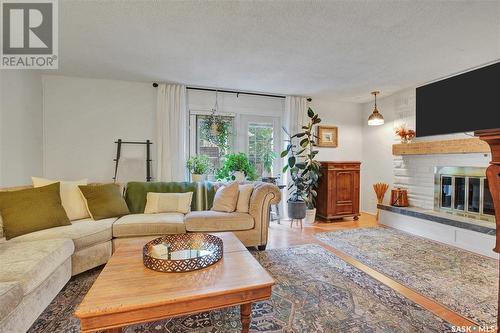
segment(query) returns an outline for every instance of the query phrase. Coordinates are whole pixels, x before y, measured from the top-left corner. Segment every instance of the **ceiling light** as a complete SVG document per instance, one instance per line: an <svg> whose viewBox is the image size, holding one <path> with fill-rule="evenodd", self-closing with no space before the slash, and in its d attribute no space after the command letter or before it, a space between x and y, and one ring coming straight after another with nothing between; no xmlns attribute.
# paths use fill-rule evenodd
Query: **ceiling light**
<svg viewBox="0 0 500 333"><path fill-rule="evenodd" d="M379 112L377 108L377 94L381 93L378 91L374 91L370 93L375 96L374 97L374 109L371 115L369 116L368 121L368 125L371 126L376 126L384 124L384 119L382 115Z"/></svg>

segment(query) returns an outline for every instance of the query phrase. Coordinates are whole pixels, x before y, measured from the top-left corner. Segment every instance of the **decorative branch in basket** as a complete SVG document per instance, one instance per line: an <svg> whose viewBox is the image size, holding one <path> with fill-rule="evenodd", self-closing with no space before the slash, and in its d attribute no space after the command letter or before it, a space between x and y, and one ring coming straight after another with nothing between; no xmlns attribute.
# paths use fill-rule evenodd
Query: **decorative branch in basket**
<svg viewBox="0 0 500 333"><path fill-rule="evenodd" d="M387 193L388 187L389 185L385 183L375 183L377 184L373 184L373 187L377 197L377 201L379 205L380 204L383 202L386 191ZM379 209L377 208L376 220L378 221L379 217Z"/></svg>

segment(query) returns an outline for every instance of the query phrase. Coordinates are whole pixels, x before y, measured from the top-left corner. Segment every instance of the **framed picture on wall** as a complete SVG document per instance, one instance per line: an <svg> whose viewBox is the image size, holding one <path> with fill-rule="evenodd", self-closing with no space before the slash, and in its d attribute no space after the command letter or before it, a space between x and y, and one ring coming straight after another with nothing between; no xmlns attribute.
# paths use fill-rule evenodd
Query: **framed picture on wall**
<svg viewBox="0 0 500 333"><path fill-rule="evenodd" d="M338 129L336 126L320 125L318 126L317 127L317 146L322 147L338 147Z"/></svg>

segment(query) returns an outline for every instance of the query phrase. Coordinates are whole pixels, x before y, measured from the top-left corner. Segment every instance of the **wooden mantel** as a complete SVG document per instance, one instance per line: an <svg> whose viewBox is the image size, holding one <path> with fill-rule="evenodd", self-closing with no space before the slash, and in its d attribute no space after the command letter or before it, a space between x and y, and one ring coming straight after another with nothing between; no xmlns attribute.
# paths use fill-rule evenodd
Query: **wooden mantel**
<svg viewBox="0 0 500 333"><path fill-rule="evenodd" d="M500 253L500 128L488 130L475 131L475 135L485 142L490 146L492 155L491 156L490 166L486 169L486 174L488 181L490 192L492 196L495 210L496 224L496 245L493 250L498 253ZM497 314L497 327L500 327L500 289L499 287ZM499 266L499 286L500 284L500 264Z"/></svg>
<svg viewBox="0 0 500 333"><path fill-rule="evenodd" d="M437 154L447 154L470 153L490 153L490 148L488 144L478 138L468 138L464 139L443 140L431 141L425 141L403 144L393 144L392 151L393 155L414 155Z"/></svg>

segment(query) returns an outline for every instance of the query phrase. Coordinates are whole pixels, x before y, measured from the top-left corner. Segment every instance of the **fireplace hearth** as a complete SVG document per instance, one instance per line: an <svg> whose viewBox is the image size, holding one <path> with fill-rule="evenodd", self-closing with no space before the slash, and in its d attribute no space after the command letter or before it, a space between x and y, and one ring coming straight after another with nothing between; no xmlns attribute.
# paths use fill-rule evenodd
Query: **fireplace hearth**
<svg viewBox="0 0 500 333"><path fill-rule="evenodd" d="M465 217L489 221L495 224L495 213L492 196L489 190L488 183L485 172L487 168L473 167L435 167L435 186L434 211L444 212Z"/></svg>

